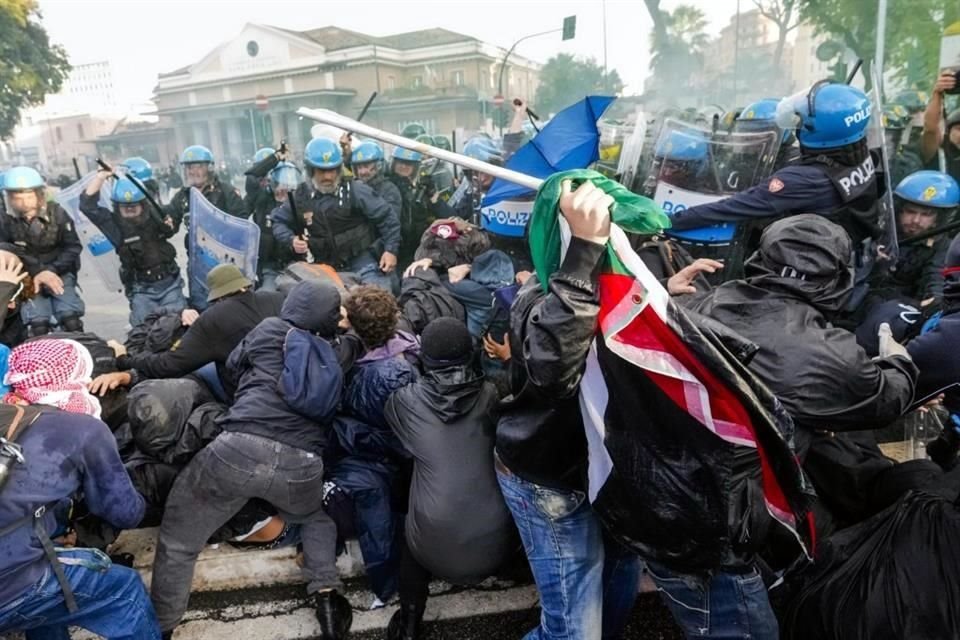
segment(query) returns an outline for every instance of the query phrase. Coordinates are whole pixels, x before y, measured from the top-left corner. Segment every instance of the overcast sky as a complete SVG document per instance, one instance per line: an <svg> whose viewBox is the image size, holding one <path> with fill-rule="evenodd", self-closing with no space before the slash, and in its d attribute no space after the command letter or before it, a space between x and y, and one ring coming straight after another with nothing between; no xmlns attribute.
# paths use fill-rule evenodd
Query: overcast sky
<svg viewBox="0 0 960 640"><path fill-rule="evenodd" d="M577 39L562 43L558 33L532 39L518 46L517 52L541 62L561 51L592 57L602 64L604 51L602 0L525 0L432 0L259 0L39 0L44 23L52 40L64 46L74 64L108 59L112 61L120 104L149 100L158 74L191 64L222 43L236 36L248 21L299 30L333 25L378 36L439 26L470 35L506 48L525 35L560 27L564 16L577 14ZM627 93L640 91L648 71L650 19L642 0L606 0L607 60L609 68L616 68L627 85ZM710 20L710 31L716 34L735 12L738 0L686 0L702 8ZM665 8L671 8L683 0L662 0ZM750 0L742 0L742 11L754 8Z"/></svg>

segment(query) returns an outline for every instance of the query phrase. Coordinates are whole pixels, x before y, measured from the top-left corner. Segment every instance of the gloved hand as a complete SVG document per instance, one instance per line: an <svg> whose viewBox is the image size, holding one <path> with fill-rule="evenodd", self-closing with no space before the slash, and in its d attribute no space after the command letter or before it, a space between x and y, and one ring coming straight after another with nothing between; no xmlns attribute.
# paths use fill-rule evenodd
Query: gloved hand
<svg viewBox="0 0 960 640"><path fill-rule="evenodd" d="M888 358L894 356L901 356L912 360L906 348L894 340L889 323L881 323L878 330L879 346L879 354L880 358Z"/></svg>

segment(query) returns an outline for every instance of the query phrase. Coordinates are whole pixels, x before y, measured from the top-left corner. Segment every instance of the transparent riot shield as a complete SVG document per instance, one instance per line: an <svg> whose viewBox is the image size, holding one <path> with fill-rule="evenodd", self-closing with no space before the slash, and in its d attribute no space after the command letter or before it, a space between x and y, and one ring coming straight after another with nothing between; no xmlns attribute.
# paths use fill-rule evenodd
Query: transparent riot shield
<svg viewBox="0 0 960 640"><path fill-rule="evenodd" d="M121 264L115 248L101 231L79 209L80 196L97 173L91 172L56 195L54 199L67 213L75 224L78 236L83 246L84 260L93 265L96 272L107 289L113 292L123 292L124 288L120 277ZM99 205L107 209L114 208L109 195L113 182L109 180L104 182L100 192Z"/></svg>
<svg viewBox="0 0 960 640"><path fill-rule="evenodd" d="M205 299L208 292L206 280L209 272L219 264L235 264L250 281L256 281L260 230L254 222L229 215L213 206L195 187L190 189L190 217L188 270L192 297Z"/></svg>
<svg viewBox="0 0 960 640"><path fill-rule="evenodd" d="M766 128L758 127L751 131L733 131L720 127L708 129L695 126L674 118L665 118L660 127L653 150L651 166L643 190L662 207L668 216L692 207L721 200L763 182L772 174L782 136L781 130L772 121ZM702 228L680 231L667 231L667 235L682 246L694 257L707 257L727 262L727 267L717 280L737 277L749 236L755 231L749 223L741 224L725 223Z"/></svg>
<svg viewBox="0 0 960 640"><path fill-rule="evenodd" d="M872 89L868 94L872 107L872 111L867 132L867 140L870 151L881 158L878 167L880 174L876 177L882 181L878 203L879 226L882 234L875 252L878 260L885 264L896 264L899 254L896 214L894 207L893 190L894 186L891 182L890 164L886 146L883 124L883 104L880 89L881 85L876 70L876 65L872 65Z"/></svg>

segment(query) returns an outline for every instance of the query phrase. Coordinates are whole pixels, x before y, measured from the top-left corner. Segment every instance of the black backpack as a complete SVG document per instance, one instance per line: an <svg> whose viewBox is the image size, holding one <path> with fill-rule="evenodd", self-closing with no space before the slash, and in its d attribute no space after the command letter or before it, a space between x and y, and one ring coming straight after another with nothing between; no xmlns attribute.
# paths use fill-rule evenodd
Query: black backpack
<svg viewBox="0 0 960 640"><path fill-rule="evenodd" d="M114 350L101 338L97 334L90 332L55 332L30 338L26 342L48 339L55 339L72 340L81 344L87 349L93 359L93 378L106 373L118 372Z"/></svg>

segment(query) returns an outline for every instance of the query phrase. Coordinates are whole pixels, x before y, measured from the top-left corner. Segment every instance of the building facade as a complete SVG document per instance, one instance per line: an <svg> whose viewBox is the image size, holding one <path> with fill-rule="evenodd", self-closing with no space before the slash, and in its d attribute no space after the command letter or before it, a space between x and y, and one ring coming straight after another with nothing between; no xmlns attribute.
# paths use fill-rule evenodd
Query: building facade
<svg viewBox="0 0 960 640"><path fill-rule="evenodd" d="M373 92L378 94L363 120L381 129L398 132L411 121L423 124L429 132L449 134L456 129L476 130L485 127L505 50L464 35L437 28L383 37L370 36L332 26L300 32L249 23L238 35L192 65L160 76L154 96L162 126L171 128L178 150L195 143L209 146L218 160L246 162L259 147L286 140L295 153L304 147L316 122L299 118L295 112L300 107L327 108L356 118ZM531 100L536 92L540 64L512 55L504 73L504 94Z"/></svg>

